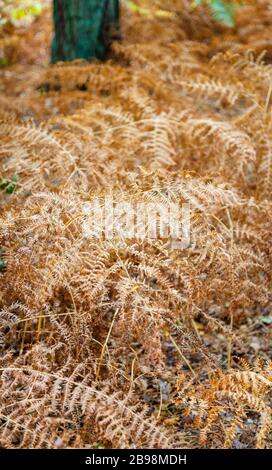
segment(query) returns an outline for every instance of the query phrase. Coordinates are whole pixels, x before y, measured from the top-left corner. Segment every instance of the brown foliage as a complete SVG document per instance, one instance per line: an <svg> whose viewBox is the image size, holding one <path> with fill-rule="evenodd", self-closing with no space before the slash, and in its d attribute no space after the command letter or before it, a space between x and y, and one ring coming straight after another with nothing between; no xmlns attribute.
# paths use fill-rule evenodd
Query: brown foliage
<svg viewBox="0 0 272 470"><path fill-rule="evenodd" d="M21 69L19 65L3 73L0 84L7 92L1 95L0 150L0 176L6 180L18 176L17 190L11 195L1 191L0 247L4 249L6 268L0 275L1 347L1 445L5 447L85 447L98 441L109 447L237 447L243 428L247 431L250 414L257 414L255 429L246 446L269 447L270 420L271 365L258 362L251 368L244 363L236 365L235 354L250 356L242 328L271 305L271 202L272 136L270 43L261 26L270 22L267 2L254 2L238 21L238 33L231 32L217 26L208 15L195 12L189 16L188 2L171 1L177 13L174 19L146 19L124 12L124 41L114 45L112 60L102 64L76 63L45 68ZM186 199L193 209L191 248L172 250L166 239L124 240L120 238L91 240L83 236L84 204L111 193L116 200L161 202L169 194L180 207ZM223 340L218 349L211 347L221 336ZM253 27L249 23L253 13L257 19ZM269 53L258 55L266 47ZM188 371L181 374L184 363Z"/></svg>

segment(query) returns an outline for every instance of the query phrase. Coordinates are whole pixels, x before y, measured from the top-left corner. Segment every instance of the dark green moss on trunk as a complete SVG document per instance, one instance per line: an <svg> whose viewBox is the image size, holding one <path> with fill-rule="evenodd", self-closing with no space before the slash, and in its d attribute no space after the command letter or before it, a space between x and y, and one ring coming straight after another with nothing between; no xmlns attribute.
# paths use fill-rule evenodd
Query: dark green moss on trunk
<svg viewBox="0 0 272 470"><path fill-rule="evenodd" d="M115 35L119 27L119 0L54 0L54 16L55 34L52 46L52 62L63 61L70 61L79 58L89 60L96 58L101 59L105 58L112 36Z"/></svg>

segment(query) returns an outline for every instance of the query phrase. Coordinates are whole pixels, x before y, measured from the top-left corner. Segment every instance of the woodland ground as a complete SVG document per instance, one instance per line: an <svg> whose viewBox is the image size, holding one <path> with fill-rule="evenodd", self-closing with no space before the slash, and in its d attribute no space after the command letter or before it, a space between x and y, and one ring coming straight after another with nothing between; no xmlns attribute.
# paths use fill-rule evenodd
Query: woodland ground
<svg viewBox="0 0 272 470"><path fill-rule="evenodd" d="M122 16L122 41L113 45L110 60L104 63L48 65L51 36L50 12L46 12L28 28L5 31L0 41L11 64L0 69L0 172L2 188L0 195L0 244L2 260L0 277L1 357L0 443L4 447L223 447L232 448L271 447L271 298L272 64L272 9L269 1L250 2L241 12L235 30L225 29L212 21L206 10L191 12L186 1L170 1L173 17L149 18L124 10ZM82 204L109 193L132 202L141 200L157 202L170 195L180 204L189 198L194 210L192 247L187 250L170 250L166 240L102 241L93 243L82 238Z"/></svg>

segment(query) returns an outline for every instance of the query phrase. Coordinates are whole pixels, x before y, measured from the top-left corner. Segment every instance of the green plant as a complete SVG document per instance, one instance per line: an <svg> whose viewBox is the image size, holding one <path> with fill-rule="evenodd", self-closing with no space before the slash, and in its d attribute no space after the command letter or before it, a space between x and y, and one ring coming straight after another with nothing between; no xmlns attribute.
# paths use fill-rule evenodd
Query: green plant
<svg viewBox="0 0 272 470"><path fill-rule="evenodd" d="M6 262L3 258L2 255L3 257L4 251L3 249L0 245L0 273L4 272L4 271L6 267Z"/></svg>
<svg viewBox="0 0 272 470"><path fill-rule="evenodd" d="M162 7L160 7L160 1L158 6L156 2L148 1L142 1L137 3L133 1L129 0L125 0L125 3L130 10L134 12L143 16L150 17L174 17L175 13L171 11L167 10Z"/></svg>
<svg viewBox="0 0 272 470"><path fill-rule="evenodd" d="M210 9L215 19L219 22L229 27L235 27L235 14L236 10L243 2L239 0L233 0L229 1L225 0L195 0L191 2L193 9L199 6L206 4ZM132 11L145 16L165 16L170 17L173 13L158 7L157 3L153 1L142 1L136 2L129 0L124 1ZM154 8L151 9L152 4L154 4Z"/></svg>
<svg viewBox="0 0 272 470"><path fill-rule="evenodd" d="M219 22L229 27L235 27L235 13L237 8L241 2L236 0L232 1L220 0L194 0L192 4L193 8L195 8L201 5L206 4L208 5L215 19Z"/></svg>
<svg viewBox="0 0 272 470"><path fill-rule="evenodd" d="M0 25L8 22L16 26L22 23L31 23L35 17L39 16L45 8L45 4L39 1L35 0L25 0L21 1L15 0L5 0L0 3L1 8L0 19Z"/></svg>
<svg viewBox="0 0 272 470"><path fill-rule="evenodd" d="M8 66L11 62L12 51L16 50L18 41L17 28L29 26L44 10L47 6L47 2L45 0L41 1L33 0L0 0L0 68Z"/></svg>
<svg viewBox="0 0 272 470"><path fill-rule="evenodd" d="M1 177L0 182L0 190L5 192L7 194L13 194L17 187L18 176L13 176L11 179L11 180L2 179Z"/></svg>

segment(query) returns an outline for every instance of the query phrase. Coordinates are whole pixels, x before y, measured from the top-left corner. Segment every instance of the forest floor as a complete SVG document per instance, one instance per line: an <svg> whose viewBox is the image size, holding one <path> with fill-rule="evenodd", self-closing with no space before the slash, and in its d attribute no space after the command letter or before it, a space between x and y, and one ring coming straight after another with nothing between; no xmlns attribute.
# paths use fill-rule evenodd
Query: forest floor
<svg viewBox="0 0 272 470"><path fill-rule="evenodd" d="M1 343L4 352L1 357L1 421L1 445L13 447L110 447L175 446L174 436L179 436L183 446L240 448L271 447L271 376L272 342L271 282L272 94L272 12L268 2L261 1L244 8L233 31L215 24L206 11L193 11L175 5L175 16L146 18L124 9L122 16L122 41L113 45L110 59L105 62L48 65L52 35L51 12L46 10L30 27L8 31L2 41L10 64L0 69L0 178L1 185L0 274ZM189 198L195 211L192 230L201 228L189 251L169 249L166 240L104 240L97 244L81 238L82 204L109 193L128 201L161 201L172 192L179 204ZM89 394L82 395L83 382ZM95 395L95 405L88 402Z"/></svg>

